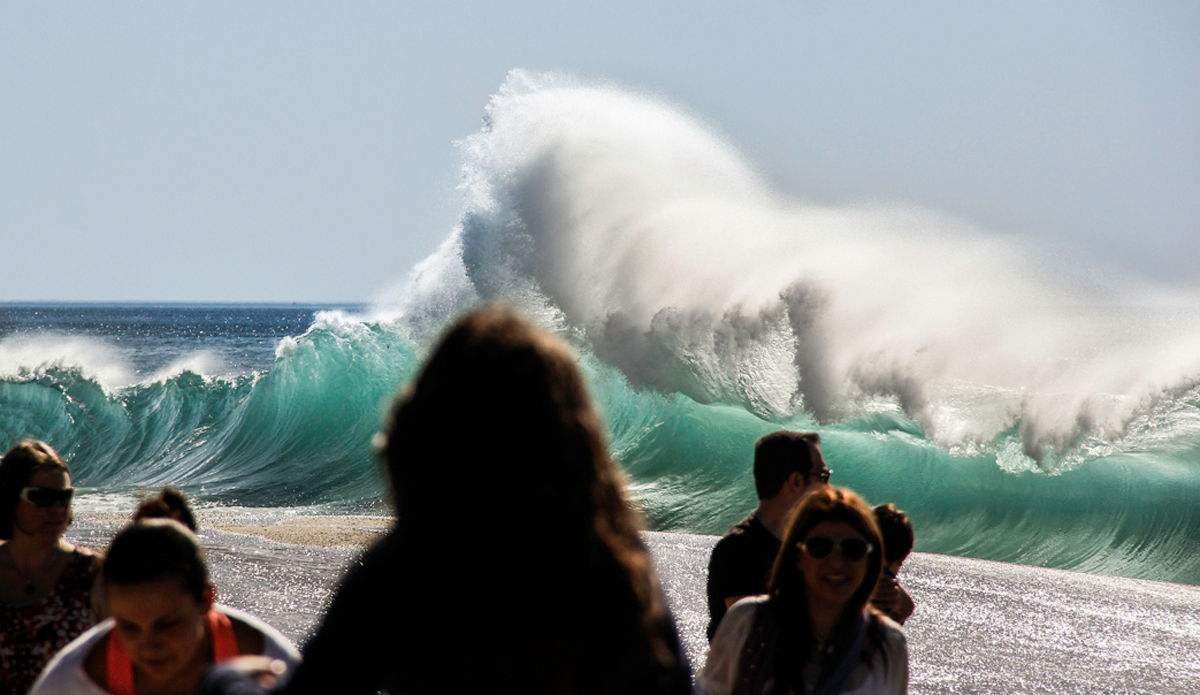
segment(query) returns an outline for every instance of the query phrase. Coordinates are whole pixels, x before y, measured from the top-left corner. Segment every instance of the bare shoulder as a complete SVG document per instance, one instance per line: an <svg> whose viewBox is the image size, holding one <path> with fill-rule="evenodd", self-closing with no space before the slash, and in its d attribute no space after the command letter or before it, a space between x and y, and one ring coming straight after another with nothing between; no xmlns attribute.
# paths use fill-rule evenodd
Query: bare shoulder
<svg viewBox="0 0 1200 695"><path fill-rule="evenodd" d="M103 553L92 548L76 545L71 550L72 556L75 562L82 562L86 560L97 570L102 566L104 559Z"/></svg>

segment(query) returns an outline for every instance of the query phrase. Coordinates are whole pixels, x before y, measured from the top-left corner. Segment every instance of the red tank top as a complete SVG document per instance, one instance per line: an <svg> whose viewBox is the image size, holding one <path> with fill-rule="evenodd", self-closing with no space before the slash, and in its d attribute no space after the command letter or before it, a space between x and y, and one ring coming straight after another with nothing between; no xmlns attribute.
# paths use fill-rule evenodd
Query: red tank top
<svg viewBox="0 0 1200 695"><path fill-rule="evenodd" d="M108 639L107 662L107 680L106 689L114 695L135 695L133 666L129 653L111 631ZM211 608L205 616L212 639L214 662L219 663L239 656L236 640L231 620L224 614Z"/></svg>

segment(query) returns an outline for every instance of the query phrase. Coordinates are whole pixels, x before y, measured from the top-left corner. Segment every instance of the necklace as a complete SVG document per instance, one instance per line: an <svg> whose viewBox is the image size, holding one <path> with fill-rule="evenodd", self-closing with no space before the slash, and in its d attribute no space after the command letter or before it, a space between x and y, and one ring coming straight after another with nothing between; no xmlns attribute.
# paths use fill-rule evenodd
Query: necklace
<svg viewBox="0 0 1200 695"><path fill-rule="evenodd" d="M9 559L15 572L24 580L25 584L23 591L26 596L32 597L37 592L37 586L31 574L27 573L20 568L10 550L9 555ZM61 548L56 546L48 559L38 568L34 570L34 573L43 571L54 563L62 552Z"/></svg>

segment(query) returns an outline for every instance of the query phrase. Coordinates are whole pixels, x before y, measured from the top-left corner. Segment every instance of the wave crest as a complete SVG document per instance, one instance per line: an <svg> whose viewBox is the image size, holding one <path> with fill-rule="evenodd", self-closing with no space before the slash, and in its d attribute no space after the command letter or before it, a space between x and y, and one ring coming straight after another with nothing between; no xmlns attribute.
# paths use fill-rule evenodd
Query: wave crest
<svg viewBox="0 0 1200 695"><path fill-rule="evenodd" d="M507 299L617 367L636 385L685 394L701 403L735 403L778 423L803 411L823 424L844 421L891 401L950 452L986 445L1018 426L1024 455L1048 471L1074 460L1088 438L1119 440L1157 394L1194 382L1200 374L1200 303L1186 293L1092 278L1039 255L1025 242L992 234L934 211L883 204L830 206L789 198L771 190L731 147L684 113L659 100L612 86L514 71L488 106L485 128L463 141L465 204L462 219L437 257L440 272L469 280L471 299Z"/></svg>

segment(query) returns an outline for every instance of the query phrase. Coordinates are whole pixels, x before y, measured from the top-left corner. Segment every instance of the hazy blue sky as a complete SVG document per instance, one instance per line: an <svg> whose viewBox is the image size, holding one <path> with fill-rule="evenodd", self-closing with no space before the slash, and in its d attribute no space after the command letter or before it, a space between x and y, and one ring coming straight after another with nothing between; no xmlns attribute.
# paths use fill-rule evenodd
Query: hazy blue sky
<svg viewBox="0 0 1200 695"><path fill-rule="evenodd" d="M3 2L0 7L0 228L6 262L0 276L0 300L362 301L400 278L447 234L458 212L456 140L478 130L486 102L512 68L565 71L582 77L608 79L661 95L711 124L784 191L822 200L900 200L945 210L995 230L1050 241L1084 258L1164 282L1200 284L1200 4L1194 2L1014 1L999 3L923 2L605 2L586 8L562 2L209 2L199 3Z"/></svg>

